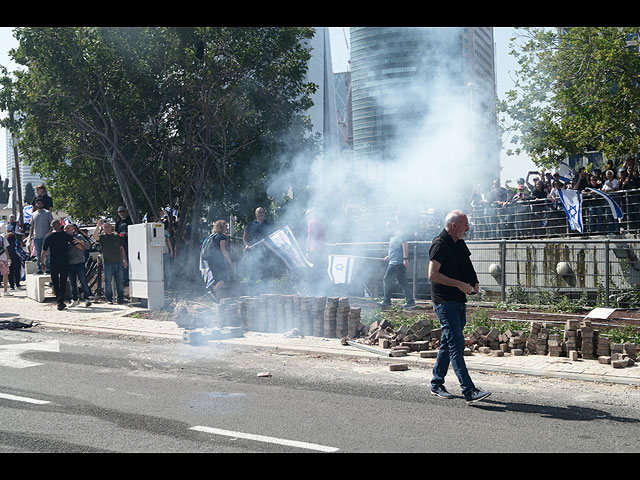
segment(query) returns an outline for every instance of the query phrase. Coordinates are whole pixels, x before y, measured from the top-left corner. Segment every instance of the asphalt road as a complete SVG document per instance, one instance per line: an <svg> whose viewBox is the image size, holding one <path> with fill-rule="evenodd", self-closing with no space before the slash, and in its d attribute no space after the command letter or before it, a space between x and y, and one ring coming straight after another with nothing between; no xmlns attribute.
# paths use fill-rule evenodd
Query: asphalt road
<svg viewBox="0 0 640 480"><path fill-rule="evenodd" d="M212 345L197 347L184 344L36 329L32 332L0 330L0 452L185 452L218 453L318 452L323 453L390 452L414 453L421 452L639 452L640 431L640 388L632 386L472 372L476 385L493 393L487 400L469 407L463 399L452 371L447 378L447 387L458 398L444 400L428 395L429 371L416 367L404 372L391 372L388 366L374 362L246 350Z"/></svg>

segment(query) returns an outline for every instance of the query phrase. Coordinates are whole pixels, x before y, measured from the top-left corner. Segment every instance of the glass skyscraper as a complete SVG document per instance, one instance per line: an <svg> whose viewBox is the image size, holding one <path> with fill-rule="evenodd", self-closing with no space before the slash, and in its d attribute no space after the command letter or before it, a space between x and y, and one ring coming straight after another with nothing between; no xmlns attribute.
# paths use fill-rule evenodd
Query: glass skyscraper
<svg viewBox="0 0 640 480"><path fill-rule="evenodd" d="M487 185L500 174L499 143L495 106L496 97L493 33L492 27L352 27L350 31L354 166L358 174L371 178L385 179L391 169L408 167L407 175L420 174L437 169L463 168L466 191L479 183Z"/></svg>

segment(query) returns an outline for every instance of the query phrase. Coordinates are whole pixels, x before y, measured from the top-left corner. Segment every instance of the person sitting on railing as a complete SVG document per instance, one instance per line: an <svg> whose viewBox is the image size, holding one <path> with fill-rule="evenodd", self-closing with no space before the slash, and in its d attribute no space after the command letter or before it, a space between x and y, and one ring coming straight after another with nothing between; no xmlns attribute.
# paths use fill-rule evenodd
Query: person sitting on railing
<svg viewBox="0 0 640 480"><path fill-rule="evenodd" d="M610 194L619 190L620 185L618 180L615 176L615 172L611 169L606 170L606 178L604 182L601 190L606 193ZM615 228L618 226L614 222L613 216L609 209L605 209L607 230L610 233L616 232L619 229Z"/></svg>
<svg viewBox="0 0 640 480"><path fill-rule="evenodd" d="M594 174L589 178L590 184L588 188L583 191L583 196L586 197L585 206L587 207L589 227L589 233L597 233L604 232L606 228L604 221L604 212L605 214L604 204L605 200L599 195L590 192L590 190L600 190L601 188L598 184L598 179Z"/></svg>
<svg viewBox="0 0 640 480"><path fill-rule="evenodd" d="M546 203L548 193L545 189L544 183L538 179L535 183L535 186L531 193L530 198L534 201L532 205L532 214L533 220L531 224L532 228L543 228L547 226L548 216L547 212L548 210ZM535 231L534 234L538 235L542 235L545 233L541 231Z"/></svg>
<svg viewBox="0 0 640 480"><path fill-rule="evenodd" d="M528 201L530 196L524 184L525 183L518 183L517 191L510 201L512 217L510 222L515 228L515 232L517 236L525 236L528 232L530 210L530 206L527 201Z"/></svg>
<svg viewBox="0 0 640 480"><path fill-rule="evenodd" d="M500 185L499 179L495 179L493 183L491 191L487 194L487 200L489 204L489 208L487 208L488 217L487 219L488 223L487 227L487 231L489 238L493 238L499 234L498 223L498 211L503 208L508 201L508 193L506 189Z"/></svg>
<svg viewBox="0 0 640 480"><path fill-rule="evenodd" d="M561 234L565 232L565 224L566 222L559 191L564 188L564 184L559 180L554 179L552 183L552 187L547 196L547 198L551 203L551 210L549 214L550 217L547 225L549 227L548 234Z"/></svg>

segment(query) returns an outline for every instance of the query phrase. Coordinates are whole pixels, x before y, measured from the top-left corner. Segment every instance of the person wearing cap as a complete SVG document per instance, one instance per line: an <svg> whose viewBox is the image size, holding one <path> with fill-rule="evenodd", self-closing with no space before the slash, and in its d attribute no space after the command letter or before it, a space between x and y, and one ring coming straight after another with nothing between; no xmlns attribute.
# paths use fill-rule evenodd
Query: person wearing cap
<svg viewBox="0 0 640 480"><path fill-rule="evenodd" d="M42 250L45 239L52 230L51 225L54 219L50 211L44 208L44 200L41 198L36 198L34 202L36 209L32 215L27 242L28 245L34 245L38 270L37 274L43 274L41 267L42 263ZM47 273L50 268L50 253L46 252L45 263Z"/></svg>
<svg viewBox="0 0 640 480"><path fill-rule="evenodd" d="M127 261L128 259L128 226L133 224L133 222L127 211L126 207L120 205L117 210L118 216L119 217L115 224L115 231L122 239L124 248L127 255ZM125 267L123 274L123 285L126 286L129 284L129 269Z"/></svg>

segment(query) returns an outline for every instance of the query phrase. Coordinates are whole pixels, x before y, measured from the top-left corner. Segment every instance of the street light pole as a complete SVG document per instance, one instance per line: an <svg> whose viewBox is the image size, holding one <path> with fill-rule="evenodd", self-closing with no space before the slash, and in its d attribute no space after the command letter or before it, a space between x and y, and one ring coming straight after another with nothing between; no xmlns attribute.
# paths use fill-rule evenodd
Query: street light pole
<svg viewBox="0 0 640 480"><path fill-rule="evenodd" d="M19 216L19 221L20 229L24 232L24 218L23 203L21 181L20 164L19 160L17 144L15 134L14 136L13 132L11 136L14 155L15 167L15 179L16 183L14 186L14 191L17 197L18 208ZM14 123L14 112L10 111L10 118L12 127Z"/></svg>

